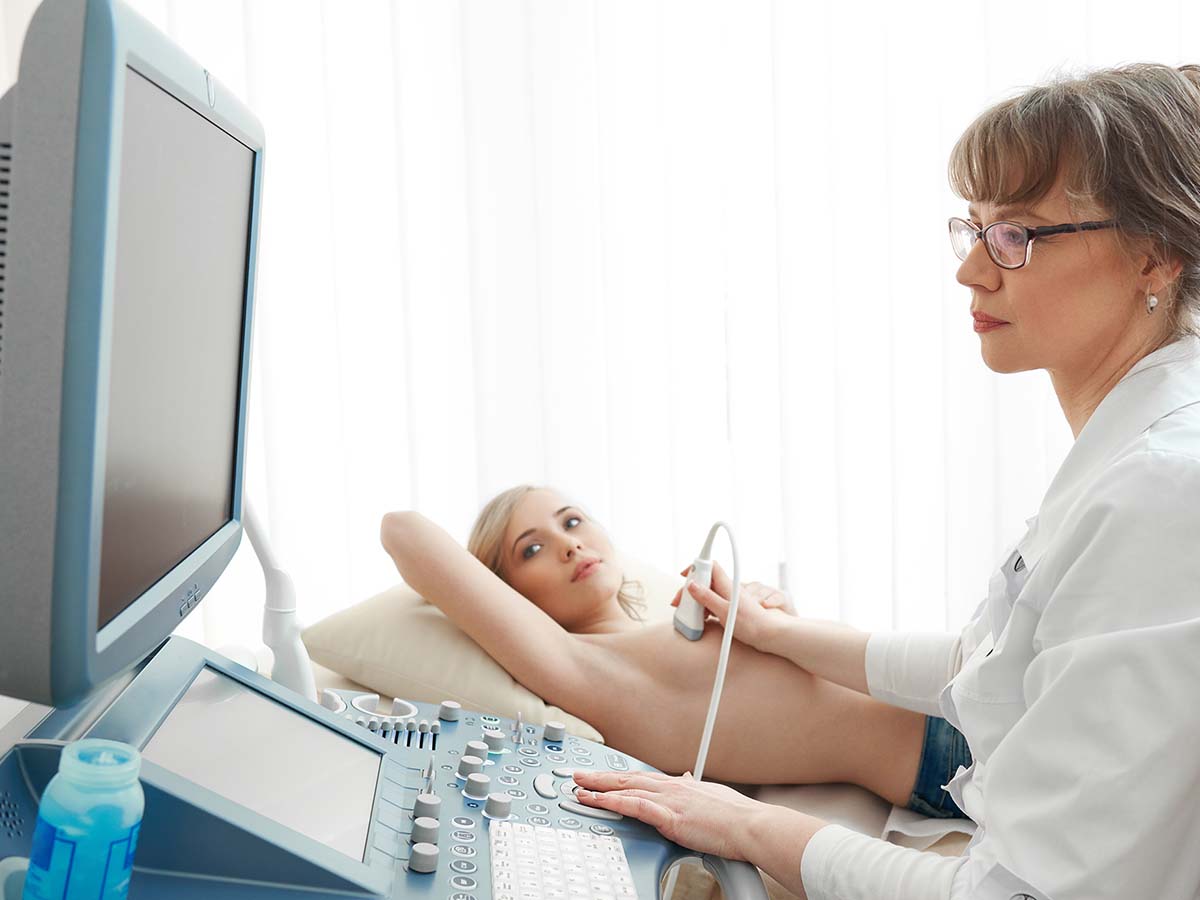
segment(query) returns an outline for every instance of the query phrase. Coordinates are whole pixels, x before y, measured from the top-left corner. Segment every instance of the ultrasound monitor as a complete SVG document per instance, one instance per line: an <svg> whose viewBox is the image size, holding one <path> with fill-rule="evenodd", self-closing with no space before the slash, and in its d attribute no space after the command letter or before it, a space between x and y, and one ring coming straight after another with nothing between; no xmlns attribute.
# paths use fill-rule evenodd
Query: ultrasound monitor
<svg viewBox="0 0 1200 900"><path fill-rule="evenodd" d="M0 154L8 164L7 184L0 184L8 229L0 232L0 427L0 694L63 707L151 654L203 598L233 556L240 540L248 376L264 141L261 124L227 89L119 0L45 0L32 19L23 46L17 83L0 101Z"/></svg>

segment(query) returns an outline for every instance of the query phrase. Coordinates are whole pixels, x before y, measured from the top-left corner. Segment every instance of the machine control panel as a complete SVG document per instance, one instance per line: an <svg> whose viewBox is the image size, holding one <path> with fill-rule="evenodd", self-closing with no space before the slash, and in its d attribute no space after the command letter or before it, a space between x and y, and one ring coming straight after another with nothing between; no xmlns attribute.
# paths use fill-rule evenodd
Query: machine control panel
<svg viewBox="0 0 1200 900"><path fill-rule="evenodd" d="M396 871L394 896L426 895L457 900L491 900L509 892L496 889L490 864L491 830L501 823L577 833L584 842L617 839L631 879L622 897L657 898L659 873L670 856L684 855L682 849L666 843L651 827L609 811L589 807L575 801L574 771L581 768L655 771L649 767L603 745L568 733L561 723L538 725L465 710L451 700L437 706L396 700L397 715L381 712L378 695L326 690L321 698L323 706L372 732L379 741L391 745L382 767L376 814L368 838L367 863ZM562 900L575 900L568 890Z"/></svg>

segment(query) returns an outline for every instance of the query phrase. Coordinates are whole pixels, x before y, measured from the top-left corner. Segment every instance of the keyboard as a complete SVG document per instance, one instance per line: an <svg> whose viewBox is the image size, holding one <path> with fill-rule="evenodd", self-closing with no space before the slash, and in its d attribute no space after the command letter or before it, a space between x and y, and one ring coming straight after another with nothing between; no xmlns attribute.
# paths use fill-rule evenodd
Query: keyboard
<svg viewBox="0 0 1200 900"><path fill-rule="evenodd" d="M512 822L493 822L489 828L492 872L492 900L638 900L632 875L621 840L614 836Z"/></svg>

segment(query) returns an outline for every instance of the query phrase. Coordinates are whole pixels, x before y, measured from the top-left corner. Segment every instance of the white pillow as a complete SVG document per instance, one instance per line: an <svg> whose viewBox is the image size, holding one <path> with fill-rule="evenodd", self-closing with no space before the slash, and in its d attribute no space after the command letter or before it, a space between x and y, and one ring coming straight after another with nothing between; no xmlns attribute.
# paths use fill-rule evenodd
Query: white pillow
<svg viewBox="0 0 1200 900"><path fill-rule="evenodd" d="M434 606L426 602L403 583L337 613L305 629L302 636L312 660L384 695L432 703L451 698L466 708L514 719L519 712L529 724L543 724L548 720L562 721L570 733L601 742L601 734L586 721L548 704L517 681ZM622 566L627 578L638 580L645 590L647 622L667 620L673 612L669 604L683 578L665 574L649 566L626 560Z"/></svg>

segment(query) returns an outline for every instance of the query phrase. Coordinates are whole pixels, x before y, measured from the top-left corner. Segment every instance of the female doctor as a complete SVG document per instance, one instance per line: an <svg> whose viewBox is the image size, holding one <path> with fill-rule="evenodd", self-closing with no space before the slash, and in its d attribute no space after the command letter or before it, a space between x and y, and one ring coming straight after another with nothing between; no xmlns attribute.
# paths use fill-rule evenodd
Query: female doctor
<svg viewBox="0 0 1200 900"><path fill-rule="evenodd" d="M986 365L1000 374L1045 368L1076 440L1023 537L1003 555L983 603L958 635L889 634L811 629L806 621L753 601L741 605L734 637L855 690L929 716L913 791L949 792L932 806L963 812L979 826L963 856L950 858L903 848L791 810L758 803L726 787L662 775L576 772L580 801L641 819L688 848L752 862L808 900L831 898L1009 898L1195 900L1200 889L1200 330L1200 66L1133 65L1039 86L986 110L959 139L948 166L953 189L970 203L967 217L950 219L950 235ZM715 581L716 590L692 592L722 624L730 586Z"/></svg>

